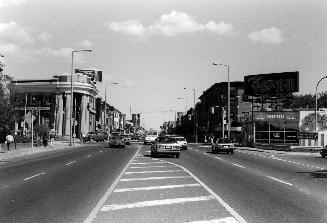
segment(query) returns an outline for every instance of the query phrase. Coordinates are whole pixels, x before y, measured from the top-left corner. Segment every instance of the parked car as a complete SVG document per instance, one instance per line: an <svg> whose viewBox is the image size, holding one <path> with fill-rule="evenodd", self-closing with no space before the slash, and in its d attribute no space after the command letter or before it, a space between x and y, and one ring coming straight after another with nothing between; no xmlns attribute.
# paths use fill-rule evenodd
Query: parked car
<svg viewBox="0 0 327 223"><path fill-rule="evenodd" d="M325 158L326 155L327 157L327 146L326 146L320 150L320 153L323 158Z"/></svg>
<svg viewBox="0 0 327 223"><path fill-rule="evenodd" d="M127 134L122 134L124 135L120 135L122 136L124 140L126 145L130 145L131 143L131 136Z"/></svg>
<svg viewBox="0 0 327 223"><path fill-rule="evenodd" d="M158 136L156 135L146 135L145 140L144 138L144 142L145 146L146 144L150 144L154 143L156 139Z"/></svg>
<svg viewBox="0 0 327 223"><path fill-rule="evenodd" d="M124 138L121 136L113 136L109 138L109 147L122 147L124 148L126 144L125 143Z"/></svg>
<svg viewBox="0 0 327 223"><path fill-rule="evenodd" d="M218 138L220 139L216 139L212 144L212 153L213 153L225 152L233 154L235 149L234 144L231 140L224 138Z"/></svg>
<svg viewBox="0 0 327 223"><path fill-rule="evenodd" d="M173 155L175 155L178 159L180 156L180 146L177 142L175 138L171 137L167 137L163 136L164 137L158 137L155 141L151 146L151 156L156 156L160 154Z"/></svg>
<svg viewBox="0 0 327 223"><path fill-rule="evenodd" d="M104 142L108 140L108 133L106 132L92 132L92 134L89 133L89 135L92 141L99 142Z"/></svg>
<svg viewBox="0 0 327 223"><path fill-rule="evenodd" d="M172 138L176 139L177 143L180 145L181 149L187 150L188 143L186 139L184 138L186 137L179 136L175 136Z"/></svg>

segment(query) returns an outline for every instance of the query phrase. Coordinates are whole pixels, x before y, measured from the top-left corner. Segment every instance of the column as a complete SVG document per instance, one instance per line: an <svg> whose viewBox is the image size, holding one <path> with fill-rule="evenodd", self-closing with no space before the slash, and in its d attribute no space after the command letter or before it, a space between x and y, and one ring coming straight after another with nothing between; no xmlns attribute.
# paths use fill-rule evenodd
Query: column
<svg viewBox="0 0 327 223"><path fill-rule="evenodd" d="M55 120L56 122L56 133L58 136L62 136L63 132L63 96L64 95L60 94L56 96L57 98L56 102L57 100L58 105L56 105L57 109L57 119Z"/></svg>
<svg viewBox="0 0 327 223"><path fill-rule="evenodd" d="M70 122L71 117L71 113L70 110L71 112L70 106L71 98L70 94L66 94L65 112L65 131L64 135L69 136L70 136L71 129Z"/></svg>
<svg viewBox="0 0 327 223"><path fill-rule="evenodd" d="M88 97L87 95L83 95L82 98L81 104L80 125L81 130L80 128L80 130L83 134L83 132L87 133L89 131L88 129L87 118L88 110L87 106L88 102Z"/></svg>

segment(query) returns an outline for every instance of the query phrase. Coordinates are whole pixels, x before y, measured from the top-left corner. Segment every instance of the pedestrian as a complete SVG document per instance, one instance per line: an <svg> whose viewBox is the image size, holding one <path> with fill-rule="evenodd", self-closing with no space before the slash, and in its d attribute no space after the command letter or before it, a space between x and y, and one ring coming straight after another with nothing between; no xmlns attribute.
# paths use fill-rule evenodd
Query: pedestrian
<svg viewBox="0 0 327 223"><path fill-rule="evenodd" d="M14 142L14 140L13 136L9 133L6 137L6 141L7 147L8 152L10 152L10 144Z"/></svg>
<svg viewBox="0 0 327 223"><path fill-rule="evenodd" d="M46 133L44 133L43 138L43 143L44 147L47 147L48 143L48 138Z"/></svg>
<svg viewBox="0 0 327 223"><path fill-rule="evenodd" d="M55 135L54 131L53 133L52 131L50 134L50 146L51 148L54 147Z"/></svg>

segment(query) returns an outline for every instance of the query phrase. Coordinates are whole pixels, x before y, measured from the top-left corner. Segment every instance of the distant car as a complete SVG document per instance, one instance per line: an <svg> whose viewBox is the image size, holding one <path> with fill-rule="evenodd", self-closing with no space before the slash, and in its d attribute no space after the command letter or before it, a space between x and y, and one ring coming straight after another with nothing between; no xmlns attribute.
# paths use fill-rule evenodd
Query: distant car
<svg viewBox="0 0 327 223"><path fill-rule="evenodd" d="M153 145L151 145L151 157L156 156L160 154L173 155L175 155L178 159L180 156L180 146L174 138L170 137L158 137L155 141Z"/></svg>
<svg viewBox="0 0 327 223"><path fill-rule="evenodd" d="M121 136L113 136L109 138L109 147L122 147L124 148L126 144L125 143L124 138Z"/></svg>
<svg viewBox="0 0 327 223"><path fill-rule="evenodd" d="M92 132L92 135L89 134L90 137L92 141L99 142L104 142L108 140L108 133L106 132Z"/></svg>
<svg viewBox="0 0 327 223"><path fill-rule="evenodd" d="M150 144L154 143L156 139L158 136L156 135L146 135L145 140L144 138L144 142L145 146L146 144Z"/></svg>
<svg viewBox="0 0 327 223"><path fill-rule="evenodd" d="M321 153L322 158L326 158L324 157L327 156L327 146L326 146L320 150L320 155Z"/></svg>
<svg viewBox="0 0 327 223"><path fill-rule="evenodd" d="M175 136L171 138L177 139L176 140L179 145L180 145L181 149L183 149L187 150L188 144L187 139L186 141L185 137L177 136Z"/></svg>
<svg viewBox="0 0 327 223"><path fill-rule="evenodd" d="M126 134L122 134L124 135L120 135L122 136L124 140L126 145L130 145L131 143L131 136Z"/></svg>
<svg viewBox="0 0 327 223"><path fill-rule="evenodd" d="M213 153L225 152L233 154L235 149L234 144L231 140L223 138L219 139L218 139L212 143L212 153Z"/></svg>

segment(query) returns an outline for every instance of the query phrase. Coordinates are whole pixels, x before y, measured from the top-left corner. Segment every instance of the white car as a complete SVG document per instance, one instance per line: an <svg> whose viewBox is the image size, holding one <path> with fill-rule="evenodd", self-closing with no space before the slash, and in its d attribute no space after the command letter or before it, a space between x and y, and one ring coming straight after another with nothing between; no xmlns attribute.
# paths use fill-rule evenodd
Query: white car
<svg viewBox="0 0 327 223"><path fill-rule="evenodd" d="M176 142L180 145L181 149L183 149L187 150L188 143L186 139L184 138L186 137L176 136L172 138L176 139Z"/></svg>
<svg viewBox="0 0 327 223"><path fill-rule="evenodd" d="M150 144L154 143L158 136L156 135L146 135L144 142L145 146L146 144Z"/></svg>
<svg viewBox="0 0 327 223"><path fill-rule="evenodd" d="M156 156L160 154L169 155L175 155L178 159L180 156L180 146L173 137L158 137L155 142L151 147L151 156Z"/></svg>

